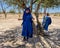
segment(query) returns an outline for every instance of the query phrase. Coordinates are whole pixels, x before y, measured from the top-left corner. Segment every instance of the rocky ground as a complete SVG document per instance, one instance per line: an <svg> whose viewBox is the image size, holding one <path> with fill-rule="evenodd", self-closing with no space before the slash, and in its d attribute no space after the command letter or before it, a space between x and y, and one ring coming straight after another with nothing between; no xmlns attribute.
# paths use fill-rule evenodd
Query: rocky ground
<svg viewBox="0 0 60 48"><path fill-rule="evenodd" d="M39 35L39 36L35 34L34 34L33 38L31 38L27 41L29 42L24 42L22 41L23 37L21 36L22 26L21 25L22 21L18 21L17 19L5 19L7 20L3 19L5 20L0 20L0 48L60 48L60 20L59 22L60 18L60 17L52 17L52 23L49 27L49 33L47 33L51 36L43 36Z"/></svg>

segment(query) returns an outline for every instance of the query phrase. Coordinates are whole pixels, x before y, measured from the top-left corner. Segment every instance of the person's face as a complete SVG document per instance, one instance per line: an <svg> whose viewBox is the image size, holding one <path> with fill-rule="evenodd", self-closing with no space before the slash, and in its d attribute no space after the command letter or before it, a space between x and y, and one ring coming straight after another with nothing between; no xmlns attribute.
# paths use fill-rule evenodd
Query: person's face
<svg viewBox="0 0 60 48"><path fill-rule="evenodd" d="M26 13L29 13L29 10L26 10Z"/></svg>

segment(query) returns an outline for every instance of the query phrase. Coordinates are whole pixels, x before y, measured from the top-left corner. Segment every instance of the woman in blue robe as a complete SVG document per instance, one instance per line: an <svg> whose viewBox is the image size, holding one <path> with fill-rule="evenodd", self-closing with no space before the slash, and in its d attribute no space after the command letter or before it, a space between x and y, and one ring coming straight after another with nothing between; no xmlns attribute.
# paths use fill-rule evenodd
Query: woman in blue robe
<svg viewBox="0 0 60 48"><path fill-rule="evenodd" d="M23 24L22 31L22 35L24 38L23 39L24 41L29 39L30 38L34 37L33 36L33 31L32 20L32 16L29 8L26 8L23 15L23 21L22 26Z"/></svg>
<svg viewBox="0 0 60 48"><path fill-rule="evenodd" d="M43 17L43 22L42 23L44 30L48 31L48 28L51 23L52 23L51 18L51 16L50 18L48 12L47 15Z"/></svg>

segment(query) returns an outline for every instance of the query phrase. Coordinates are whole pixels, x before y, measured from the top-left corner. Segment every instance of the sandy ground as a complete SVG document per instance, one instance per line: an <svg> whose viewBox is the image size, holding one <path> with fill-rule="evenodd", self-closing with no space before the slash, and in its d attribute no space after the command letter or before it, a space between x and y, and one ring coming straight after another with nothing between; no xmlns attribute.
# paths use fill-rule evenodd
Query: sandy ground
<svg viewBox="0 0 60 48"><path fill-rule="evenodd" d="M50 36L49 37L47 36L48 37L43 36L45 37L38 35L40 36L34 35L34 37L30 39L29 40L28 42L23 42L22 39L24 37L21 36L22 26L21 25L22 21L18 21L18 19L4 19L2 20L1 18L0 23L0 48L60 48L60 17L51 17L52 19L52 23L49 27L49 32ZM39 20L42 21L42 19Z"/></svg>

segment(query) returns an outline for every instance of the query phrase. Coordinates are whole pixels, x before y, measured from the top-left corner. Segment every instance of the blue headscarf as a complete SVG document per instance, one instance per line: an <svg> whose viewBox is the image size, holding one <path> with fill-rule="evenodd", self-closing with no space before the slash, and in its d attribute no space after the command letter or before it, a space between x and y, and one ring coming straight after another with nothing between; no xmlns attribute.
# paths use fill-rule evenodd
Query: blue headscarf
<svg viewBox="0 0 60 48"><path fill-rule="evenodd" d="M27 15L30 15L31 16L30 8L26 8L23 14L23 23ZM26 10L29 10L29 13L26 13Z"/></svg>
<svg viewBox="0 0 60 48"><path fill-rule="evenodd" d="M24 15L26 15L30 14L31 16L30 8L26 8L24 12ZM29 10L29 13L26 13L26 10Z"/></svg>
<svg viewBox="0 0 60 48"><path fill-rule="evenodd" d="M31 15L30 8L26 8L23 15L23 20L27 15ZM26 10L29 10L29 13L26 13Z"/></svg>

